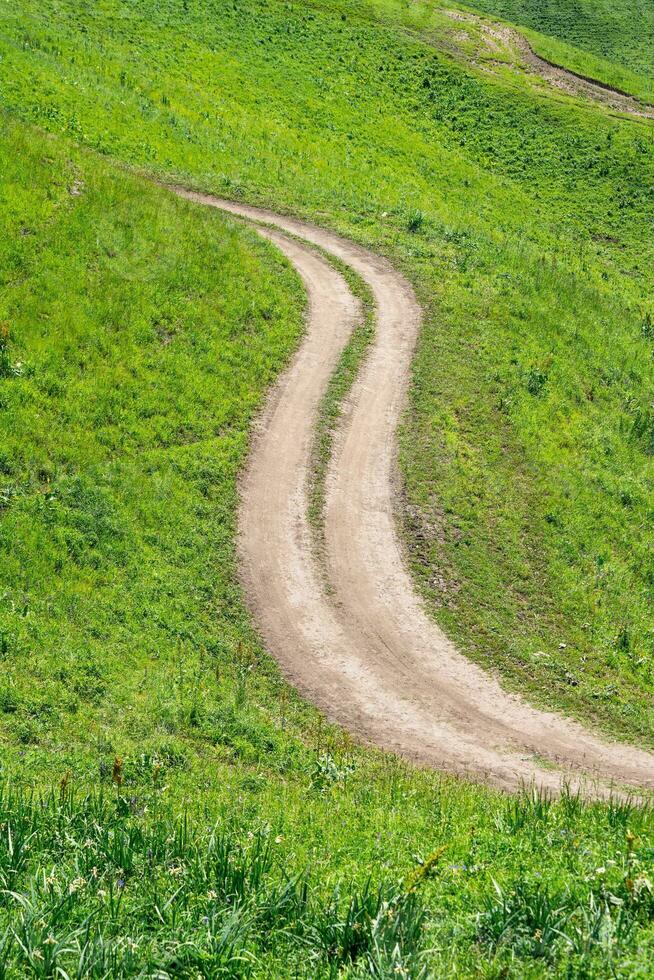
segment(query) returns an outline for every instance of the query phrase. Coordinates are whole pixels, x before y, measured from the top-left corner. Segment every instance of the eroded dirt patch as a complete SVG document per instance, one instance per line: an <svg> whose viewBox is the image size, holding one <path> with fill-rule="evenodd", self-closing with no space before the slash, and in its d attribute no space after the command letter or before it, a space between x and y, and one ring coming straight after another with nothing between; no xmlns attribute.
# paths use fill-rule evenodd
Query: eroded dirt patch
<svg viewBox="0 0 654 980"><path fill-rule="evenodd" d="M499 67L513 66L526 71L535 77L570 95L586 98L604 105L608 108L644 118L654 119L654 107L649 106L630 95L601 82L584 76L551 62L535 53L526 37L508 25L493 24L473 14L452 10L443 10L442 13L454 21L474 27L485 49L479 54L485 57L485 63L495 64ZM456 31L450 35L456 41L470 40L470 35L458 36Z"/></svg>

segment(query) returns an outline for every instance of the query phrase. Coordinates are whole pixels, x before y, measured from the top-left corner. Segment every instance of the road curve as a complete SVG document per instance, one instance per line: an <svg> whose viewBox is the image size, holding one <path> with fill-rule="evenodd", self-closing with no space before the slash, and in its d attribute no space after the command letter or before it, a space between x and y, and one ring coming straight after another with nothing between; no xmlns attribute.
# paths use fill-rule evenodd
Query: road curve
<svg viewBox="0 0 654 980"><path fill-rule="evenodd" d="M259 209L176 188L180 195L249 220L289 258L304 281L309 301L307 331L299 351L272 391L256 429L243 481L239 523L240 574L247 600L265 642L290 681L331 719L363 740L427 764L477 778L510 790L530 781L555 793L564 782L602 796L620 786L654 789L654 756L642 750L600 740L573 721L536 709L503 690L494 678L462 656L424 610L406 570L394 520L395 434L404 402L421 313L410 284L385 260L321 228ZM335 268L306 243L317 245L349 265L372 289L376 310L376 333L372 348L355 383L337 433L326 485L324 569L318 566L307 514L312 445L320 400L360 314L358 304Z"/></svg>
<svg viewBox="0 0 654 980"><path fill-rule="evenodd" d="M508 64L517 70L523 67L530 73L539 77L554 87L570 95L585 98L601 104L611 110L646 119L654 119L654 107L616 87L579 73L549 60L535 52L526 36L510 25L495 21L489 21L472 13L453 9L441 11L450 19L465 24L473 24L479 29L481 38L486 42L486 71L494 56L509 55L509 61L504 60L500 62L504 68Z"/></svg>

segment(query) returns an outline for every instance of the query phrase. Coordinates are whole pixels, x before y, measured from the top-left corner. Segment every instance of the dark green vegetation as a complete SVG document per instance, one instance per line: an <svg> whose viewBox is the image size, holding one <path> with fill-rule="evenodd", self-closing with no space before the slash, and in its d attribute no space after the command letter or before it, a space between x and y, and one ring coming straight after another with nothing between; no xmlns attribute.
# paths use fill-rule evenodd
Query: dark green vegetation
<svg viewBox="0 0 654 980"><path fill-rule="evenodd" d="M427 314L402 443L407 537L419 581L436 616L471 655L502 670L507 682L627 737L652 743L654 388L652 281L654 185L653 128L466 71L392 23L398 9L353 3L43 1L11 0L0 8L1 189L0 410L0 635L3 762L12 784L64 785L63 796L42 807L7 795L0 818L4 921L10 925L7 974L47 976L58 942L70 948L61 961L95 976L257 974L393 976L396 966L442 976L649 975L654 943L651 880L654 840L650 810L533 798L511 800L356 749L289 692L251 634L233 575L235 480L253 411L299 335L303 294L287 266L252 234L120 171L97 153L159 176L312 216L390 255L416 285ZM400 936L376 916L379 887L402 923ZM73 786L105 792L104 804L69 794ZM82 960L82 949L97 951L97 968ZM188 830L174 823L190 808ZM419 867L415 899L405 899ZM208 843L215 821L222 844ZM45 138L24 121L59 135ZM425 930L412 932L425 908Z"/></svg>

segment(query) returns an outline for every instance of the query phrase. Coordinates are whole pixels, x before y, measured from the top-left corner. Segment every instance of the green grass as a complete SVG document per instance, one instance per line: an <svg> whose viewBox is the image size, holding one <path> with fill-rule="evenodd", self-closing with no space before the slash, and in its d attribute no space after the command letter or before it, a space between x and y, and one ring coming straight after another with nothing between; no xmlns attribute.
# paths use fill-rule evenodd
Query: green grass
<svg viewBox="0 0 654 980"><path fill-rule="evenodd" d="M274 250L237 224L172 197L122 166L313 217L386 254L412 279L426 312L402 442L406 535L416 577L433 613L471 656L502 672L506 683L624 737L652 744L652 322L653 128L464 68L415 36L389 5L383 25L350 4L162 2L85 4L26 0L0 6L2 131L0 400L0 595L3 769L11 785L1 814L7 976L48 976L43 961L62 943L61 963L84 976L81 949L97 951L96 975L290 975L371 975L376 918L361 911L362 941L351 956L347 910L379 892L400 905L418 868L417 904L426 926L399 950L410 975L461 976L648 976L653 944L651 813L616 804L547 803L528 794L512 800L353 746L288 689L253 635L235 580L233 536L237 477L253 412L300 335L303 298L297 279ZM216 864L209 833L216 824L248 885L208 887L202 869ZM285 876L307 876L306 901L290 890L291 922L279 911ZM42 805L18 796L19 788L56 786L63 778L64 792ZM347 361L324 409L330 419L353 371ZM392 955L383 940L378 976L393 975ZM253 851L270 846L259 877L251 876Z"/></svg>
<svg viewBox="0 0 654 980"><path fill-rule="evenodd" d="M40 800L5 793L0 804L7 844L0 849L3 898L0 907L2 976L160 977L273 976L337 976L355 964L360 975L421 974L422 936L425 914L416 889L366 885L322 895L308 873L287 873L279 857L279 842L266 827L240 836L236 829L175 820L160 806L150 819L143 819L143 807L135 798L122 795L74 797L65 788Z"/></svg>
<svg viewBox="0 0 654 980"><path fill-rule="evenodd" d="M177 731L215 741L217 734L198 732L206 674L215 675L214 687L232 690L236 646L252 637L234 582L233 541L236 476L247 449L247 427L266 389L297 340L301 329L302 288L283 260L251 232L112 169L72 147L6 123L0 156L3 174L2 307L9 370L0 382L0 461L2 502L0 639L3 665L0 700L4 738L27 771L56 759L58 767L97 772L98 760L142 752L185 755Z"/></svg>
<svg viewBox="0 0 654 980"><path fill-rule="evenodd" d="M598 81L619 91L633 96L650 106L654 103L654 78L649 68L646 74L642 74L630 68L572 45L557 38L524 29L523 32L528 39L533 50L542 57L556 65L563 66L586 78Z"/></svg>
<svg viewBox="0 0 654 980"><path fill-rule="evenodd" d="M486 15L485 23L497 26L497 18L514 25L527 37L533 50L546 59L591 79L599 81L650 103L654 102L654 69L651 57L654 22L649 5L643 4L645 19L634 19L632 5L603 7L594 1L574 5L530 3L519 0L475 0L467 5L430 0L340 0L338 5L352 14L374 20L424 38L445 53L474 65L486 65L514 85L518 84L515 75L521 61L520 57L501 50L496 43L490 47L479 23L455 21L448 15L448 11ZM596 22L592 29L584 15L589 12ZM510 65L510 71L501 71L502 64ZM550 97L557 97L556 89L550 89Z"/></svg>
<svg viewBox="0 0 654 980"><path fill-rule="evenodd" d="M651 812L625 803L585 806L568 794L555 804L532 792L508 800L456 783L390 769L371 786L355 769L345 781L333 764L317 767L305 801L328 835L329 813L350 818L341 828L341 851L322 857L319 868L305 865L306 841L297 835L297 813L276 814L274 823L249 822L233 804L218 820L212 808L198 802L190 816L176 817L162 797L162 778L136 783L131 775L113 789L81 796L66 785L39 799L4 788L0 795L1 969L4 977L297 977L558 976L646 976L654 942L654 899L648 870L653 847ZM355 815L375 810L374 791L385 792L384 818L358 858L357 875L332 883L334 865L347 870L343 852L349 838L360 834ZM417 853L410 851L409 836L417 801L430 810L428 834ZM388 822L396 809L405 817L399 848ZM388 859L393 848L406 853L401 861ZM316 835L314 861L322 856Z"/></svg>

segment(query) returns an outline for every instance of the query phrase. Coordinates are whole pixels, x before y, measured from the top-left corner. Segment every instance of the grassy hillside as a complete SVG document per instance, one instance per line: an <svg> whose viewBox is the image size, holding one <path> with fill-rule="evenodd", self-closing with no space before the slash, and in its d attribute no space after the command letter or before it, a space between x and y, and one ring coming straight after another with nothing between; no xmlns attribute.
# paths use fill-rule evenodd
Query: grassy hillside
<svg viewBox="0 0 654 980"><path fill-rule="evenodd" d="M2 792L0 796L0 970L3 977L393 976L470 975L482 964L488 975L535 976L570 969L593 971L608 958L619 974L647 961L654 936L647 868L654 845L650 812L623 804L584 806L570 795L554 805L528 793L514 801L355 747L288 691L250 631L233 577L234 478L245 449L245 428L267 382L298 337L303 298L295 278L277 254L247 231L110 166L95 155L6 119L2 136L2 503ZM547 875L542 872L543 846L553 849Z"/></svg>
<svg viewBox="0 0 654 980"><path fill-rule="evenodd" d="M650 337L654 152L651 125L541 96L464 70L403 31L357 19L350 7L240 3L108 4L101 8L54 1L7 7L4 12L3 99L11 111L135 165L212 190L312 215L391 255L417 286L428 317L415 369L411 411L403 442L407 535L423 590L434 613L467 652L546 704L564 708L625 737L652 741L652 482L651 409L654 367Z"/></svg>
<svg viewBox="0 0 654 980"><path fill-rule="evenodd" d="M300 334L301 292L295 277L272 249L213 214L198 211L159 190L109 169L71 147L7 124L0 152L3 172L0 636L3 662L0 702L3 732L26 777L55 756L60 768L96 772L99 760L115 754L170 754L173 761L183 749L174 742L178 725L193 716L203 695L204 657L227 690L236 670L231 652L251 635L234 590L232 538L236 474L247 447L247 427L263 393ZM233 676L220 675L229 660Z"/></svg>
<svg viewBox="0 0 654 980"><path fill-rule="evenodd" d="M351 15L367 18L417 34L449 56L483 67L497 75L505 74L515 85L522 70L520 54L507 54L497 36L489 38L483 27L501 28L502 21L517 25L536 53L553 63L632 95L650 104L654 103L654 71L652 59L654 16L648 3L637 5L638 15L634 17L632 4L604 5L594 1L574 4L559 2L546 4L504 0L479 0L466 5L439 0L413 0L410 4L400 0L338 0L338 6ZM504 65L509 65L511 70L502 72ZM323 0L316 0L317 5L324 7Z"/></svg>
<svg viewBox="0 0 654 980"><path fill-rule="evenodd" d="M622 736L652 743L652 250L654 155L651 126L523 91L463 69L403 30L359 18L351 5L193 2L12 2L0 6L1 191L0 588L3 772L11 785L0 805L0 939L6 976L51 976L58 965L74 976L471 976L648 976L654 943L652 811L525 796L511 800L355 747L287 689L251 632L234 579L235 480L253 411L299 336L303 298L297 280L274 251L231 222L175 199L116 164L310 215L390 255L416 285L427 314L402 441L406 533L416 576L435 615L468 652L538 700L567 709ZM43 804L28 795L32 785L56 788Z"/></svg>

